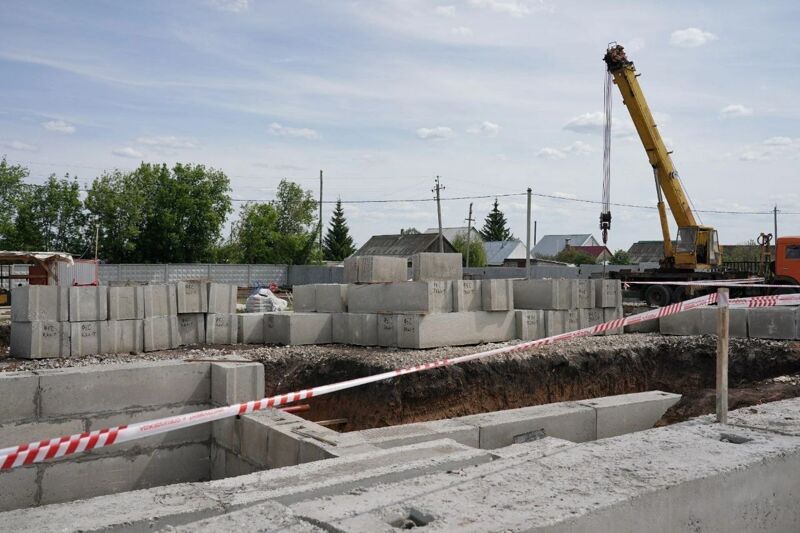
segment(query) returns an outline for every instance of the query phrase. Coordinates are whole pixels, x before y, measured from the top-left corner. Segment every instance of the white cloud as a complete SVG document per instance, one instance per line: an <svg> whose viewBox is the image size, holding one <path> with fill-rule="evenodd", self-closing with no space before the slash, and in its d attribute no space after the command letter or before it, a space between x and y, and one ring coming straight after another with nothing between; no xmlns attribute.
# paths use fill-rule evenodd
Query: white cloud
<svg viewBox="0 0 800 533"><path fill-rule="evenodd" d="M563 126L563 129L583 134L602 134L604 129L605 119L605 115L601 110L594 112L588 112L572 118ZM632 136L635 130L632 122L628 119L618 119L612 121L612 133L618 137L628 137Z"/></svg>
<svg viewBox="0 0 800 533"><path fill-rule="evenodd" d="M499 133L501 127L497 124L489 121L485 121L478 125L474 126L466 130L468 134L481 135L487 137L496 137Z"/></svg>
<svg viewBox="0 0 800 533"><path fill-rule="evenodd" d="M581 141L576 141L571 144L562 148L546 147L542 148L536 153L536 157L543 159L556 160L564 159L570 155L585 156L594 152L592 146Z"/></svg>
<svg viewBox="0 0 800 533"><path fill-rule="evenodd" d="M455 16L456 12L456 6L452 5L444 5L442 6L437 6L434 11L438 15L449 17Z"/></svg>
<svg viewBox="0 0 800 533"><path fill-rule="evenodd" d="M140 137L136 139L137 143L145 145L163 148L186 149L196 148L196 143L190 139L182 138L174 136L149 136L145 137Z"/></svg>
<svg viewBox="0 0 800 533"><path fill-rule="evenodd" d="M53 121L48 121L41 124L44 129L55 132L67 134L73 134L76 130L75 126L69 123L62 120L51 120Z"/></svg>
<svg viewBox="0 0 800 533"><path fill-rule="evenodd" d="M430 128L420 128L416 130L417 137L424 140L439 140L448 139L454 136L453 130L449 127L441 126Z"/></svg>
<svg viewBox="0 0 800 533"><path fill-rule="evenodd" d="M753 114L753 109L740 104L731 104L721 109L720 114L723 118L731 118L749 116Z"/></svg>
<svg viewBox="0 0 800 533"><path fill-rule="evenodd" d="M461 37L469 37L473 35L473 32L470 28L462 26L458 26L460 27L455 27L451 28L451 33L456 36Z"/></svg>
<svg viewBox="0 0 800 533"><path fill-rule="evenodd" d="M513 17L521 17L529 14L535 11L546 11L550 9L543 0L534 1L522 0L469 0L469 3L474 7L486 9L499 13L507 14Z"/></svg>
<svg viewBox="0 0 800 533"><path fill-rule="evenodd" d="M536 157L544 159L554 160L563 159L566 157L566 154L562 151L558 149L550 147L545 147L536 152Z"/></svg>
<svg viewBox="0 0 800 533"><path fill-rule="evenodd" d="M582 156L588 155L594 152L594 150L592 146L588 144L581 141L575 141L575 142L563 148L563 152L577 155Z"/></svg>
<svg viewBox="0 0 800 533"><path fill-rule="evenodd" d="M698 28L691 27L686 29L674 31L670 37L670 44L674 46L689 48L692 48L702 46L718 39L716 34L702 30Z"/></svg>
<svg viewBox="0 0 800 533"><path fill-rule="evenodd" d="M4 147L14 150L22 151L35 152L39 150L38 146L30 144L17 140L14 140L3 143Z"/></svg>
<svg viewBox="0 0 800 533"><path fill-rule="evenodd" d="M321 139L320 134L315 130L308 128L297 128L284 126L276 122L274 122L269 125L268 131L270 135L289 137L306 139L307 140L317 140Z"/></svg>
<svg viewBox="0 0 800 533"><path fill-rule="evenodd" d="M124 147L120 148L112 149L112 154L120 157L136 159L142 159L145 157L142 153L131 147Z"/></svg>
<svg viewBox="0 0 800 533"><path fill-rule="evenodd" d="M793 138L782 136L776 136L767 139L756 145L747 147L740 155L739 159L743 161L767 161L779 159L795 159L800 158L800 138Z"/></svg>
<svg viewBox="0 0 800 533"><path fill-rule="evenodd" d="M762 142L763 145L770 146L785 146L792 145L794 141L791 138L783 136L772 137L767 139Z"/></svg>
<svg viewBox="0 0 800 533"><path fill-rule="evenodd" d="M249 0L208 0L208 4L212 7L219 10L224 11L235 12L239 12L247 10L249 6Z"/></svg>

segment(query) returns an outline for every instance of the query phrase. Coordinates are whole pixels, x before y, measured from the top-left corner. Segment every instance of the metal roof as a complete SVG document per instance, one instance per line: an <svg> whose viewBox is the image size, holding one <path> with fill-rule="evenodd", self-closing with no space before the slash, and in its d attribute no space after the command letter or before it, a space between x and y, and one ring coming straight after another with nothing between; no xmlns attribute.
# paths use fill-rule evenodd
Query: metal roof
<svg viewBox="0 0 800 533"><path fill-rule="evenodd" d="M397 256L408 257L414 254L424 252L434 251L438 252L438 234L433 234L421 233L419 234L407 234L379 235L371 237L354 255L358 256L371 255ZM447 238L444 238L444 253L455 253L455 249Z"/></svg>
<svg viewBox="0 0 800 533"><path fill-rule="evenodd" d="M466 226L462 227L442 227L442 233L445 238L452 243L455 242L456 239L460 234L466 238L467 228ZM479 231L473 226L470 239L476 241L484 241ZM429 228L424 231L425 234L438 234L438 228Z"/></svg>
<svg viewBox="0 0 800 533"><path fill-rule="evenodd" d="M571 246L596 246L600 244L591 234L567 234L563 235L545 235L536 243L533 250L533 254L537 256L552 257L558 254L565 248L568 240Z"/></svg>
<svg viewBox="0 0 800 533"><path fill-rule="evenodd" d="M492 266L497 266L502 265L508 259L526 259L526 248L524 243L519 240L510 240L508 241L488 241L483 243L487 258L487 265Z"/></svg>

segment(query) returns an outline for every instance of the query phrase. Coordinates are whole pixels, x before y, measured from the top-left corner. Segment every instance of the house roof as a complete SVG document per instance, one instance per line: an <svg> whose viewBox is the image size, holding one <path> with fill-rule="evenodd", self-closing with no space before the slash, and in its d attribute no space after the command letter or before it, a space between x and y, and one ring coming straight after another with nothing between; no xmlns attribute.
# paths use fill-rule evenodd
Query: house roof
<svg viewBox="0 0 800 533"><path fill-rule="evenodd" d="M513 259L525 259L526 255L526 246L519 240L511 240L509 241L488 241L483 243L487 258L487 265L492 266L502 265L506 260Z"/></svg>
<svg viewBox="0 0 800 533"><path fill-rule="evenodd" d="M437 245L438 235L434 234L421 233L419 234L405 234L379 235L371 237L354 255L358 256L369 255L398 256L408 257L414 254L429 251ZM444 240L444 251L450 253L457 252L446 237Z"/></svg>
<svg viewBox="0 0 800 533"><path fill-rule="evenodd" d="M533 251L534 255L538 256L551 257L556 255L565 248L568 240L570 245L574 247L581 246L594 246L599 244L591 234L566 234L562 235L544 235L535 245Z"/></svg>
<svg viewBox="0 0 800 533"><path fill-rule="evenodd" d="M636 242L629 248L628 252L632 263L651 262L659 262L664 258L663 247L664 249L664 244L662 240L654 240L652 241L640 241Z"/></svg>
<svg viewBox="0 0 800 533"><path fill-rule="evenodd" d="M604 254L612 255L609 249L605 246L600 245L598 246L571 246L571 249L581 252L585 253L595 258L597 258Z"/></svg>
<svg viewBox="0 0 800 533"><path fill-rule="evenodd" d="M452 243L454 242L456 238L460 235L466 236L467 230L467 226L462 227L442 227L442 233L445 238ZM471 239L483 240L478 230L473 227L471 233ZM425 234L438 234L438 228L429 228L424 231Z"/></svg>

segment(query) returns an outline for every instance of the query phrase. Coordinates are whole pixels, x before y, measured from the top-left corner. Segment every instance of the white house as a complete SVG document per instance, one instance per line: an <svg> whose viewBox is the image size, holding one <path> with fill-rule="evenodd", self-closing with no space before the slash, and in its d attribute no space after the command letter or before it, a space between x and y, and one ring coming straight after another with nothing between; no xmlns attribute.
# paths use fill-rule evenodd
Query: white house
<svg viewBox="0 0 800 533"><path fill-rule="evenodd" d="M573 234L571 235L545 235L536 243L533 249L533 255L537 257L553 257L562 251L568 244L573 247L594 246L602 246L591 234Z"/></svg>

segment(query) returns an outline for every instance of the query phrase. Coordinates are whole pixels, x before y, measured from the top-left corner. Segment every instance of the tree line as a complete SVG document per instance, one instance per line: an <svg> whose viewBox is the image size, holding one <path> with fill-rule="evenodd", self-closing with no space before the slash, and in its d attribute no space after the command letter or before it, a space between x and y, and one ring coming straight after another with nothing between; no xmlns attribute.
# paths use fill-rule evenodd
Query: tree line
<svg viewBox="0 0 800 533"><path fill-rule="evenodd" d="M0 161L0 250L63 251L79 257L94 257L96 244L99 259L115 263L183 263L200 262L302 264L330 260L339 261L356 251L339 201L320 250L318 243L319 222L315 214L318 205L309 191L288 180L281 180L274 201L244 203L227 239L223 237L226 219L234 211L229 178L220 170L196 164L142 164L133 171L111 171L98 175L84 191L76 177L51 175L42 185L26 183L30 171L23 166L10 164L3 157Z"/></svg>

